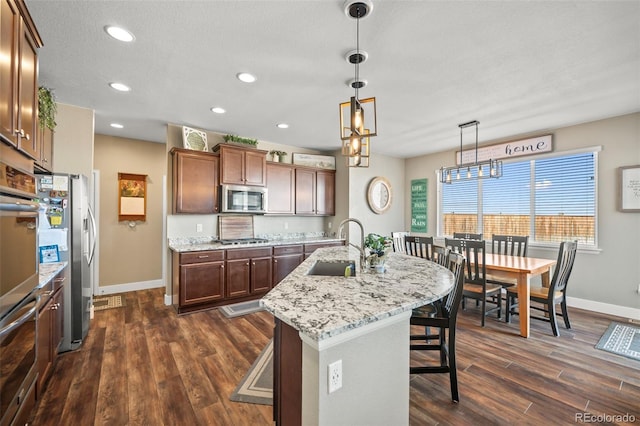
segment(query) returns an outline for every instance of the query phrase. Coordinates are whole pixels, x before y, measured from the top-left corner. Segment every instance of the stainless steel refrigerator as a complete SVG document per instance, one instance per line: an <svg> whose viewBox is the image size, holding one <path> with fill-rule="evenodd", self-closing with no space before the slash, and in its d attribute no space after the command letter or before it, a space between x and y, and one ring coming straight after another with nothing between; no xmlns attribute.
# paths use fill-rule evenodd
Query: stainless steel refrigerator
<svg viewBox="0 0 640 426"><path fill-rule="evenodd" d="M92 278L93 274L92 267L96 243L96 222L89 202L88 185L88 178L82 175L64 174L38 176L38 198L41 205L38 236L41 252L54 255L40 261L67 261L69 266L65 269L64 294L64 336L60 351L68 351L78 349L87 335L89 329L93 290Z"/></svg>

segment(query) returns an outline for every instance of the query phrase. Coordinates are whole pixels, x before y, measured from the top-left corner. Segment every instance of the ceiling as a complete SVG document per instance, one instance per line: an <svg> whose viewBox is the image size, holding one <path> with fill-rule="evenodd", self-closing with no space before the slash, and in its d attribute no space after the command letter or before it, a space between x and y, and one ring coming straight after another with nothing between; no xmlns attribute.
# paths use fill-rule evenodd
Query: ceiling
<svg viewBox="0 0 640 426"><path fill-rule="evenodd" d="M25 0L45 44L40 51L40 84L52 88L58 102L95 110L95 133L165 143L167 122L309 149L332 150L340 148L338 103L347 101L354 92L346 83L354 77L354 66L345 61L345 54L356 47L356 21L345 14L343 0L291 1L106 1ZM640 111L640 1L409 1L373 0L373 12L360 21L360 48L370 55L360 67L360 77L368 82L359 97L377 97L378 136L372 139L371 152L403 158L456 148L460 145L459 123L479 120L479 142L506 139L590 121ZM135 42L127 44L111 39L103 29L107 24L121 25L135 35ZM245 70L258 76L256 83L248 84L236 80L236 74ZM133 88L129 93L116 92L107 85L117 80ZM214 114L209 109L217 105L226 109L226 114ZM112 121L125 125L123 129L110 128ZM282 121L290 125L286 130L275 128Z"/></svg>

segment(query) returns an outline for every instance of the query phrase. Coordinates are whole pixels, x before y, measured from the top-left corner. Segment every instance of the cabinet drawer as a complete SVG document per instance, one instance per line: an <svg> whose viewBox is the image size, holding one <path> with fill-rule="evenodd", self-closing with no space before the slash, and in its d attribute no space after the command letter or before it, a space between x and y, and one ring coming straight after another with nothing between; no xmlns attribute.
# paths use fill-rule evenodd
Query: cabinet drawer
<svg viewBox="0 0 640 426"><path fill-rule="evenodd" d="M272 252L272 247L259 247L261 248L245 249L236 249L226 250L227 254L227 260L244 259L260 257L266 257L271 256Z"/></svg>
<svg viewBox="0 0 640 426"><path fill-rule="evenodd" d="M188 264L209 262L216 261L224 260L224 250L213 250L209 251L201 251L185 253L180 253L180 264Z"/></svg>
<svg viewBox="0 0 640 426"><path fill-rule="evenodd" d="M301 245L288 245L284 246L277 246L273 248L273 255L275 256L279 255L292 254L303 253L303 246Z"/></svg>

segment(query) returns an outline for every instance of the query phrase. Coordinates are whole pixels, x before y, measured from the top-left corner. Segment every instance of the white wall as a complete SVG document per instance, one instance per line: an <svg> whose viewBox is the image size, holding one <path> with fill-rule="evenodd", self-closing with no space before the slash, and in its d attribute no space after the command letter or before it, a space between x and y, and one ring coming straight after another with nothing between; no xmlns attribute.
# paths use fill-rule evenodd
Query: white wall
<svg viewBox="0 0 640 426"><path fill-rule="evenodd" d="M598 220L599 252L578 252L567 292L575 306L594 307L592 302L609 306L599 305L597 310L627 316L639 316L640 296L637 291L640 284L640 213L622 213L617 211L617 167L640 164L640 113L637 113L558 129L547 129L530 135L515 135L508 139L493 141L489 144L549 133L553 133L553 151L558 152L593 146L602 146L598 164ZM405 187L414 179L428 177L428 233L436 236L437 204L437 180L435 172L440 166L454 164L454 150L406 160ZM557 250L545 250L531 247L530 256L556 258ZM410 226L410 206L407 191L404 203L404 218L406 227ZM618 307L626 307L631 309L621 311Z"/></svg>

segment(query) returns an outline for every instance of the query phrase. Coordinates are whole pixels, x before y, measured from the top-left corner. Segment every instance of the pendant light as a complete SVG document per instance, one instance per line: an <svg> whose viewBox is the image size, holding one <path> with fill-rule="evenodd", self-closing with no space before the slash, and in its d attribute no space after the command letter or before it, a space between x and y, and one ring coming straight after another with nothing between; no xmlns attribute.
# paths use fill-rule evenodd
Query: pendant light
<svg viewBox="0 0 640 426"><path fill-rule="evenodd" d="M474 120L466 123L459 124L460 132L460 147L459 156L456 157L457 166L442 167L440 170L440 181L444 184L450 184L455 181L490 178L498 178L502 176L502 161L490 159L481 161L478 161L478 128L479 122ZM462 145L463 129L471 126L475 126L475 161L471 162L464 162Z"/></svg>
<svg viewBox="0 0 640 426"><path fill-rule="evenodd" d="M369 55L360 51L359 40L359 26L360 18L367 16L373 7L370 1L346 1L345 6L345 13L350 17L356 19L356 50L347 54L347 60L355 65L355 78L349 85L355 89L355 93L348 102L340 103L340 131L342 143L342 154L346 157L347 167L369 167L369 159L370 137L377 136L377 125L375 97L360 99L358 92L366 83L359 78L359 64L365 61Z"/></svg>

